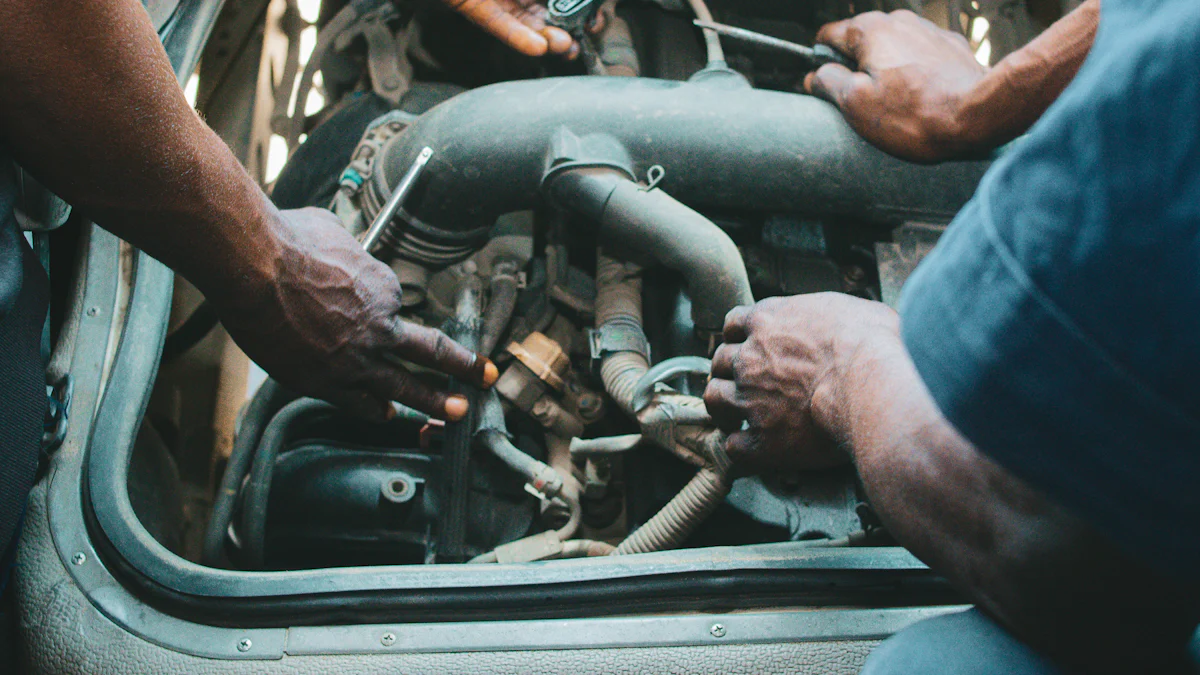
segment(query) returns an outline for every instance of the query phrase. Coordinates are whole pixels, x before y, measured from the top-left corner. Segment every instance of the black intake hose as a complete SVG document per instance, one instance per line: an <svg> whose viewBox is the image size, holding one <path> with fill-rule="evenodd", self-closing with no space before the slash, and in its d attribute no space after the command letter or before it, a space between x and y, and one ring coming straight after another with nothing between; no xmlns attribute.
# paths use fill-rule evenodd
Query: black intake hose
<svg viewBox="0 0 1200 675"><path fill-rule="evenodd" d="M458 246L470 249L486 241L488 229L500 214L535 207L547 173L583 166L611 166L641 178L653 164L666 169L661 186L675 198L695 208L729 208L763 212L852 217L881 224L904 221L947 222L971 196L990 162L975 161L923 166L896 159L867 144L845 123L836 107L814 97L759 90L640 78L572 77L502 83L469 91L436 106L385 147L370 188L384 199L426 145L434 151L420 183L406 202L401 229L417 249L441 251Z"/></svg>

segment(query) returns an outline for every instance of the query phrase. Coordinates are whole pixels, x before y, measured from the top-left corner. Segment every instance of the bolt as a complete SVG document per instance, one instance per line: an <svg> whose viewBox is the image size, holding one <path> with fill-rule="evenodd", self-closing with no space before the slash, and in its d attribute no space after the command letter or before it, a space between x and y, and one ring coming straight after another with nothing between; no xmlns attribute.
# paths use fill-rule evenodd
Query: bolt
<svg viewBox="0 0 1200 675"><path fill-rule="evenodd" d="M726 628L723 624L717 623L711 626L709 631L712 636L716 638L723 638L726 634Z"/></svg>
<svg viewBox="0 0 1200 675"><path fill-rule="evenodd" d="M395 644L396 640L396 634L389 632L383 634L381 638L381 644L386 647L389 647Z"/></svg>
<svg viewBox="0 0 1200 675"><path fill-rule="evenodd" d="M87 316L94 317L98 316L100 312L99 307L93 306L87 309L86 312Z"/></svg>
<svg viewBox="0 0 1200 675"><path fill-rule="evenodd" d="M581 415L588 417L596 414L600 412L602 403L602 399L598 396L589 393L580 397L578 401L578 408Z"/></svg>
<svg viewBox="0 0 1200 675"><path fill-rule="evenodd" d="M72 563L76 566L82 565L86 562L87 558L86 554L82 552L76 552L72 557Z"/></svg>
<svg viewBox="0 0 1200 675"><path fill-rule="evenodd" d="M237 647L238 651L243 652L249 652L253 645L252 641L248 638L242 638L238 643Z"/></svg>

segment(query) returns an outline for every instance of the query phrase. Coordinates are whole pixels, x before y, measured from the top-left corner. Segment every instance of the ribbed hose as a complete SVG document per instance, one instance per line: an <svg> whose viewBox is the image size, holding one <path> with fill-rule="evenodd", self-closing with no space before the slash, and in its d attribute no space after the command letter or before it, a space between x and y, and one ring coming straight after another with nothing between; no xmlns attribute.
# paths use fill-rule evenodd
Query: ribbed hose
<svg viewBox="0 0 1200 675"><path fill-rule="evenodd" d="M715 468L706 467L701 469L683 489L659 512L620 544L610 555L622 555L653 552L678 547L696 527L708 517L723 500L730 488L724 474Z"/></svg>
<svg viewBox="0 0 1200 675"><path fill-rule="evenodd" d="M597 288L595 325L599 329L610 323L624 323L642 329L642 283L639 268L613 259L600 250L597 254ZM649 368L649 364L642 354L634 352L617 352L604 357L601 366L601 376L605 389L614 400L627 414L635 415L632 405L638 381Z"/></svg>
<svg viewBox="0 0 1200 675"><path fill-rule="evenodd" d="M692 479L663 509L622 542L611 554L618 555L652 552L677 547L720 504L729 490L726 465L703 467ZM641 283L640 270L609 257L600 249L597 254L596 327L601 328L607 324L620 323L642 327ZM618 352L604 357L601 367L601 376L607 392L626 413L635 416L633 402L639 380L650 368L645 356L635 352Z"/></svg>

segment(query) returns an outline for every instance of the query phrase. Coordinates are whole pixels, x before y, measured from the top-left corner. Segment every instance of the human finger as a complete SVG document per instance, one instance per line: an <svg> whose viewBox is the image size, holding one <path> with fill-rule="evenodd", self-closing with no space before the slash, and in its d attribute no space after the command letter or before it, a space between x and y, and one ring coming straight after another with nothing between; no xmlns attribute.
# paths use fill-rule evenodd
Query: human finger
<svg viewBox="0 0 1200 675"><path fill-rule="evenodd" d="M569 55L573 50L577 48L574 38L566 31L561 28L551 26L547 26L542 29L541 33L546 40L548 45L548 52L553 54L562 55Z"/></svg>
<svg viewBox="0 0 1200 675"><path fill-rule="evenodd" d="M724 449L738 473L744 474L749 473L754 473L763 468L761 458L759 434L752 430L740 430L728 435Z"/></svg>
<svg viewBox="0 0 1200 675"><path fill-rule="evenodd" d="M745 341L748 336L748 332L749 316L752 309L752 305L736 306L728 312L725 318L723 337L725 343L737 343Z"/></svg>
<svg viewBox="0 0 1200 675"><path fill-rule="evenodd" d="M409 407L426 413L436 418L451 421L458 421L465 417L469 409L469 404L466 398L460 394L451 394L433 388L423 382L402 366L393 365L386 375L381 376L375 388L377 394L384 397L389 401L395 401Z"/></svg>
<svg viewBox="0 0 1200 675"><path fill-rule="evenodd" d="M823 66L806 77L805 86L810 94L823 98L835 104L845 113L849 107L853 97L860 92L862 88L871 86L872 80L869 75L862 73L856 73L839 64L830 63Z"/></svg>
<svg viewBox="0 0 1200 675"><path fill-rule="evenodd" d="M746 417L745 413L737 402L738 397L735 383L729 380L721 379L713 379L708 382L703 397L707 411L719 428L726 433L731 433L740 429Z"/></svg>
<svg viewBox="0 0 1200 675"><path fill-rule="evenodd" d="M467 349L439 330L411 323L397 317L397 341L392 350L397 355L409 361L435 369L469 383L486 388L491 386L499 377L498 369L487 357Z"/></svg>
<svg viewBox="0 0 1200 675"><path fill-rule="evenodd" d="M520 53L535 57L544 55L550 47L546 37L497 4L494 0L444 0L449 6Z"/></svg>
<svg viewBox="0 0 1200 675"><path fill-rule="evenodd" d="M736 373L735 362L740 350L741 345L736 343L724 343L718 347L712 358L712 367L711 372L712 378L736 381Z"/></svg>
<svg viewBox="0 0 1200 675"><path fill-rule="evenodd" d="M825 44L861 63L865 56L866 43L865 38L868 32L879 28L882 23L887 21L886 15L881 12L867 12L846 20L839 21L824 25L819 30L816 37L816 42Z"/></svg>

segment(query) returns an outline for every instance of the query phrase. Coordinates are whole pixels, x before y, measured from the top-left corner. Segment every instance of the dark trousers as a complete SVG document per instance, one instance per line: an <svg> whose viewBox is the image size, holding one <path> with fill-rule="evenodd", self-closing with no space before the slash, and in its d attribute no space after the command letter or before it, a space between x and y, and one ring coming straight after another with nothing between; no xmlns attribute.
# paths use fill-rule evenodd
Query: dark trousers
<svg viewBox="0 0 1200 675"><path fill-rule="evenodd" d="M10 593L5 592L15 554L16 538L37 467L47 401L44 365L41 358L40 345L48 301L47 286L44 271L23 239L19 239L23 260L23 277L20 291L11 307L0 318L0 454L0 672L15 672L10 637L13 618Z"/></svg>

